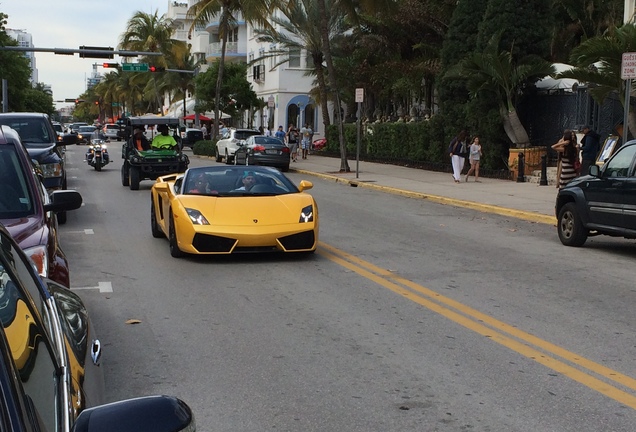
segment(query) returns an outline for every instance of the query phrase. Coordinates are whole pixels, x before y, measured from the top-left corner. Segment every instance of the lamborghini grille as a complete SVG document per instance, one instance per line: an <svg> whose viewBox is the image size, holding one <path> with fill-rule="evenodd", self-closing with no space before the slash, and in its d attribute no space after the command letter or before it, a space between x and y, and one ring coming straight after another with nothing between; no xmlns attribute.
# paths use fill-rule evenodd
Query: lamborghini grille
<svg viewBox="0 0 636 432"><path fill-rule="evenodd" d="M195 234L193 241L193 246L200 252L206 252L210 253L214 252L219 253L229 253L236 242L235 239L205 234Z"/></svg>
<svg viewBox="0 0 636 432"><path fill-rule="evenodd" d="M315 240L314 233L313 229L309 231L303 232L296 234L280 238L279 239L280 242L287 251L309 249L313 247Z"/></svg>

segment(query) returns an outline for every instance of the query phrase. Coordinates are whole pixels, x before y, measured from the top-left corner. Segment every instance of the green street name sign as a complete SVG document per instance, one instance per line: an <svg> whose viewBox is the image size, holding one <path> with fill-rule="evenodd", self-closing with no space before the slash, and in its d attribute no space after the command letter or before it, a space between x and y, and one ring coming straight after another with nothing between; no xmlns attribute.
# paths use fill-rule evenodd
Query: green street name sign
<svg viewBox="0 0 636 432"><path fill-rule="evenodd" d="M148 72L149 68L149 67L148 63L122 63L122 71L137 72Z"/></svg>

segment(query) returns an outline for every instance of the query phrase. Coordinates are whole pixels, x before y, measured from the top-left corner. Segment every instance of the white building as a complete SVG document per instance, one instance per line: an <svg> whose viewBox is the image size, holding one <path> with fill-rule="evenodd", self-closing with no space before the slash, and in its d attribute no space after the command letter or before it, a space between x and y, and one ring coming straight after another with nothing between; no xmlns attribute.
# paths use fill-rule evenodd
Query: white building
<svg viewBox="0 0 636 432"><path fill-rule="evenodd" d="M312 58L307 58L306 51L290 53L290 62L274 67L278 58L268 58L258 62L248 69L247 79L258 96L266 105L265 109L255 115L252 123L256 126L270 127L275 131L281 124L286 131L290 123L300 128L306 123L312 127L316 138L324 134L322 117L320 109L308 95L313 79L303 74L310 68ZM187 10L199 0L188 0L187 4L169 0L167 18L175 20L175 39L186 41L191 44L191 51L199 58L204 57L207 63L218 61L221 55L221 41L219 37L219 21L213 19L206 25L189 34L191 22L186 18ZM226 62L252 62L264 56L276 47L265 43L261 43L256 40L253 28L239 15L237 19L237 25L227 38L226 54L225 58Z"/></svg>
<svg viewBox="0 0 636 432"><path fill-rule="evenodd" d="M32 35L23 30L10 29L6 29L6 33L15 40L17 41L19 47L31 48L34 47L32 39ZM36 61L35 56L33 51L28 51L24 53L30 61L31 71L30 81L32 86L35 86L38 82L38 71L36 65Z"/></svg>

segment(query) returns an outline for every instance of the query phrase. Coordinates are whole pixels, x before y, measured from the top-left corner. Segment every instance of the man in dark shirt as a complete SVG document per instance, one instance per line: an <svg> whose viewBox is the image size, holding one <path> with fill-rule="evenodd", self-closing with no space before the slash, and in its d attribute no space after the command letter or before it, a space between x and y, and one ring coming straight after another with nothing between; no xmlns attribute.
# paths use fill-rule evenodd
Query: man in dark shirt
<svg viewBox="0 0 636 432"><path fill-rule="evenodd" d="M582 159L580 171L580 175L587 175L589 171L589 167L595 163L600 147L600 135L586 125L583 129L584 136L581 140L580 148L582 152Z"/></svg>

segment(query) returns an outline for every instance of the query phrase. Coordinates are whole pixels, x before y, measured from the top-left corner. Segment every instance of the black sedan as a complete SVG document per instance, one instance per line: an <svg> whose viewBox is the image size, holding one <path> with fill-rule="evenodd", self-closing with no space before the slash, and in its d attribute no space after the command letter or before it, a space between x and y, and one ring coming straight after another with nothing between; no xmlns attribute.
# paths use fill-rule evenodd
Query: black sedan
<svg viewBox="0 0 636 432"><path fill-rule="evenodd" d="M80 126L78 130L78 144L90 144L93 137L97 138L98 129L94 126Z"/></svg>
<svg viewBox="0 0 636 432"><path fill-rule="evenodd" d="M290 160L290 150L283 142L276 138L262 135L254 135L239 143L239 148L235 151L234 162L235 165L262 165L275 167L285 172L289 170Z"/></svg>
<svg viewBox="0 0 636 432"><path fill-rule="evenodd" d="M124 432L158 432L194 430L194 420L190 408L179 399L165 396L152 396L103 405L103 380L101 362L101 343L96 338L86 309L79 296L70 290L50 280L38 277L30 261L4 227L0 224L0 385L2 397L0 397L0 430L19 432L25 431L98 432L109 430Z"/></svg>

